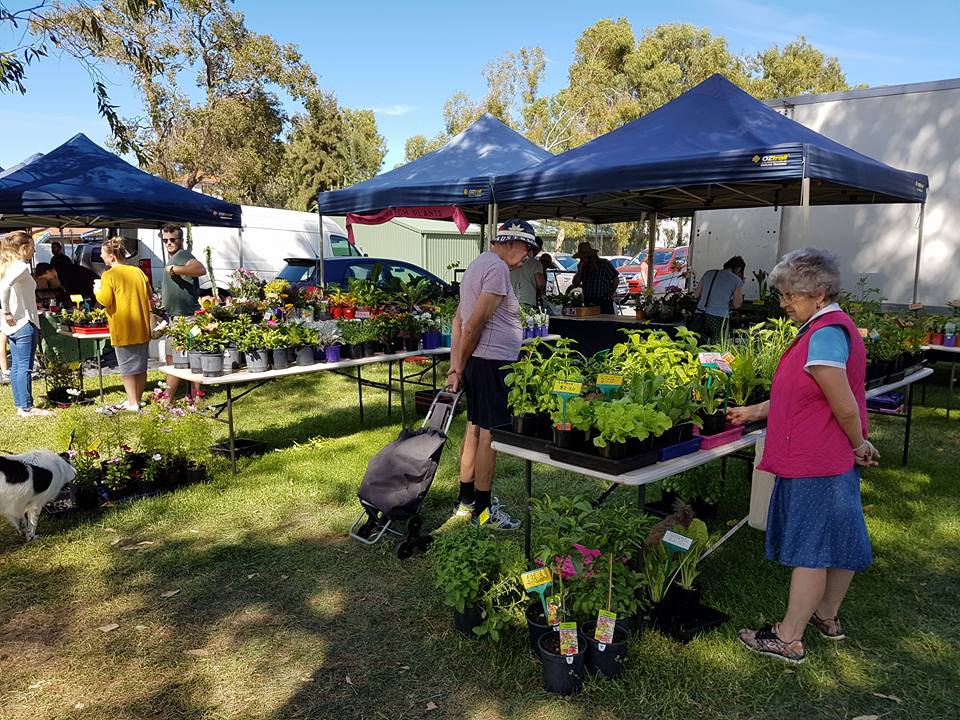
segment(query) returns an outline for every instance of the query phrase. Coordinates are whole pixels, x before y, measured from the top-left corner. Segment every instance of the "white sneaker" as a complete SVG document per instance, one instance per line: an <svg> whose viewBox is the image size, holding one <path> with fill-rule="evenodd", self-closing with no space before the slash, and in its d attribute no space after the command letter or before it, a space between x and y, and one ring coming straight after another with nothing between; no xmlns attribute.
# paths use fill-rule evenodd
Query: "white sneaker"
<svg viewBox="0 0 960 720"><path fill-rule="evenodd" d="M460 518L471 518L475 506L475 502L461 502L458 503L455 512L455 517ZM502 506L498 496L491 496L491 513L494 512Z"/></svg>
<svg viewBox="0 0 960 720"><path fill-rule="evenodd" d="M18 417L50 417L54 416L54 413L48 410L35 407L29 410L18 409Z"/></svg>
<svg viewBox="0 0 960 720"><path fill-rule="evenodd" d="M513 518L500 507L491 510L490 518L483 526L498 530L516 530L522 525L521 521ZM471 522L479 524L478 520L475 517Z"/></svg>

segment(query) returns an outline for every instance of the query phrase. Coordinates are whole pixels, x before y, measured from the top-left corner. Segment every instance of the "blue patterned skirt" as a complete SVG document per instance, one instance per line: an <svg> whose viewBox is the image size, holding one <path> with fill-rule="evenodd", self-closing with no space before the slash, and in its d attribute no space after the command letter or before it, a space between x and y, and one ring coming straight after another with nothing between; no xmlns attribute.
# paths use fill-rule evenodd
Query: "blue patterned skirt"
<svg viewBox="0 0 960 720"><path fill-rule="evenodd" d="M840 475L820 477L790 478L777 477L769 505L766 533L766 557L789 567L822 568L839 568L857 571L863 570L872 563L872 552L863 513L860 492L860 470L855 466L849 471Z"/></svg>

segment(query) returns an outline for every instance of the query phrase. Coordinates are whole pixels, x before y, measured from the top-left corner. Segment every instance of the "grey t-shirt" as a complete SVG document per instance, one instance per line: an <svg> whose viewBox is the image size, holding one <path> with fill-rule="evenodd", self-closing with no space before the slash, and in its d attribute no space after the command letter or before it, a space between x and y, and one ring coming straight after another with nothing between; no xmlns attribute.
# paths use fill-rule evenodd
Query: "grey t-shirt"
<svg viewBox="0 0 960 720"><path fill-rule="evenodd" d="M511 285L509 267L500 257L489 250L478 256L467 268L460 285L460 307L461 323L466 324L474 311L480 294L484 292L504 297L485 325L473 356L487 359L513 362L517 360L522 342L522 332L519 322L519 303Z"/></svg>
<svg viewBox="0 0 960 720"><path fill-rule="evenodd" d="M721 270L710 270L705 273L701 282L702 286L701 296L697 308L710 315L727 318L729 314L731 300L735 291L743 286L743 280L731 271L725 269Z"/></svg>
<svg viewBox="0 0 960 720"><path fill-rule="evenodd" d="M536 277L544 275L543 266L537 258L531 256L518 268L510 270L510 281L519 302L524 305L534 307L537 303L537 296Z"/></svg>

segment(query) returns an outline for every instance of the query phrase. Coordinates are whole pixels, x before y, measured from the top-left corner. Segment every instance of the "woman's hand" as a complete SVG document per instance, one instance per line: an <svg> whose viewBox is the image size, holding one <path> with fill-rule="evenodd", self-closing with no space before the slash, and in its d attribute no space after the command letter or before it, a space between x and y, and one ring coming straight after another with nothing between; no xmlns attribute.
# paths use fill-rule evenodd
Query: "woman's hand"
<svg viewBox="0 0 960 720"><path fill-rule="evenodd" d="M8 312L4 312L4 318L7 325L11 326L15 326L16 322L15 318L12 313Z"/></svg>
<svg viewBox="0 0 960 720"><path fill-rule="evenodd" d="M862 467L866 467L878 465L880 454L874 445L869 440L864 439L861 445L853 450L856 464Z"/></svg>
<svg viewBox="0 0 960 720"><path fill-rule="evenodd" d="M457 392L460 388L462 384L461 372L452 368L447 373L447 387L452 392Z"/></svg>
<svg viewBox="0 0 960 720"><path fill-rule="evenodd" d="M741 406L727 409L727 421L731 424L739 426L757 420L762 419L757 405Z"/></svg>

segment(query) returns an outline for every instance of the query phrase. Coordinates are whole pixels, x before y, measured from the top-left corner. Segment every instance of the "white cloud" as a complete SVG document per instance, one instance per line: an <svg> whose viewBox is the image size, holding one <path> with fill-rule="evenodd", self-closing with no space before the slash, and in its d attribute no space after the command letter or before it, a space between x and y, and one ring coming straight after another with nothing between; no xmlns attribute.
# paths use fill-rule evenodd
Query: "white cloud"
<svg viewBox="0 0 960 720"><path fill-rule="evenodd" d="M401 103L383 107L373 108L374 113L383 115L394 116L400 116L405 115L415 110L417 107L410 105Z"/></svg>

